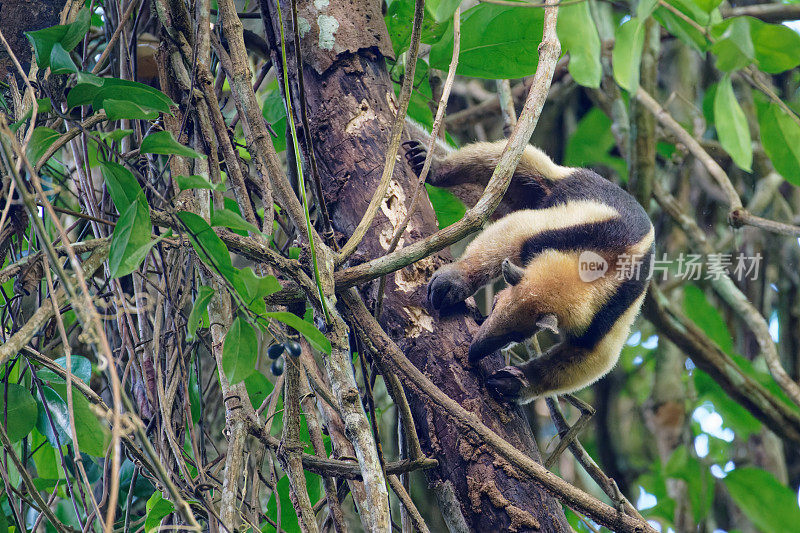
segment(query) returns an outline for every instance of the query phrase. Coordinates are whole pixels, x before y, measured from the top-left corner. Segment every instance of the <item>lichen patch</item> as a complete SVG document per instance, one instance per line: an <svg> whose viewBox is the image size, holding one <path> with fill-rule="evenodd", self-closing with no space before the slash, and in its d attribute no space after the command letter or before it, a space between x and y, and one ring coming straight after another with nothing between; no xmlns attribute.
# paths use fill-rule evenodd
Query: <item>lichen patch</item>
<svg viewBox="0 0 800 533"><path fill-rule="evenodd" d="M339 23L336 18L328 15L318 15L317 20L319 31L319 45L321 49L332 50L335 43L334 33L339 29Z"/></svg>
<svg viewBox="0 0 800 533"><path fill-rule="evenodd" d="M308 20L303 17L298 17L297 22L298 20L298 29L299 35L301 39L311 30L311 26Z"/></svg>

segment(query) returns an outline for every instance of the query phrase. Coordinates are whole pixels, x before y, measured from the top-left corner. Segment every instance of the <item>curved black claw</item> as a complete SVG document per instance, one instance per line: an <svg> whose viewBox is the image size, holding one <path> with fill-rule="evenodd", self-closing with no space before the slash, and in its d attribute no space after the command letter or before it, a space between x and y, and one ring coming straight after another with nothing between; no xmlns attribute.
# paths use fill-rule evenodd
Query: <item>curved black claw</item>
<svg viewBox="0 0 800 533"><path fill-rule="evenodd" d="M406 150L405 157L410 166L417 176L421 174L425 159L426 160L427 150L420 142L413 140L402 143Z"/></svg>
<svg viewBox="0 0 800 533"><path fill-rule="evenodd" d="M521 392L530 385L523 372L519 368L512 366L507 366L496 371L486 378L486 385L492 394L500 400L506 402L515 402L519 400Z"/></svg>
<svg viewBox="0 0 800 533"><path fill-rule="evenodd" d="M431 306L435 309L451 306L464 300L470 296L473 292L467 281L457 270L447 269L439 269L433 276L428 284L427 290L428 300Z"/></svg>

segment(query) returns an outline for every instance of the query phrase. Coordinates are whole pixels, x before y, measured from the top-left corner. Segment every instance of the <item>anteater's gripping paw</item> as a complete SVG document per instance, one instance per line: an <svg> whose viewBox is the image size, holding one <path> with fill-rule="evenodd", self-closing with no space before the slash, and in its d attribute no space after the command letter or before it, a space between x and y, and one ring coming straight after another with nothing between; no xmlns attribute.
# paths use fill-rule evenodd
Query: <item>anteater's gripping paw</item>
<svg viewBox="0 0 800 533"><path fill-rule="evenodd" d="M440 309L451 306L464 300L470 296L473 292L469 284L463 275L457 269L446 266L435 272L428 284L427 292L429 305L435 309Z"/></svg>
<svg viewBox="0 0 800 533"><path fill-rule="evenodd" d="M497 398L502 401L511 403L516 402L520 399L522 391L529 386L529 382L525 377L523 372L519 368L512 366L506 366L487 377L486 381L486 385L490 392Z"/></svg>
<svg viewBox="0 0 800 533"><path fill-rule="evenodd" d="M405 149L405 157L415 174L419 177L422 171L427 154L427 150L420 142L413 140L402 143Z"/></svg>

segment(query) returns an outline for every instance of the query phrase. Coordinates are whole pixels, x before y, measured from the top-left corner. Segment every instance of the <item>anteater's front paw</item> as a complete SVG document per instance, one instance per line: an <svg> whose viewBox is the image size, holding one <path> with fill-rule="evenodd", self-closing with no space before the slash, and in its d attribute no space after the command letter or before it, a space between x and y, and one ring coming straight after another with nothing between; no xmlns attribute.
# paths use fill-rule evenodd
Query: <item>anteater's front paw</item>
<svg viewBox="0 0 800 533"><path fill-rule="evenodd" d="M402 143L405 149L405 157L415 174L419 177L422 171L427 154L427 150L420 142L413 140Z"/></svg>
<svg viewBox="0 0 800 533"><path fill-rule="evenodd" d="M470 296L473 292L469 284L465 278L457 269L445 267L435 272L428 285L428 302L435 309L439 309L451 306L464 300Z"/></svg>
<svg viewBox="0 0 800 533"><path fill-rule="evenodd" d="M486 380L486 385L492 394L500 400L506 402L517 402L521 397L522 391L529 386L529 382L525 377L523 372L519 368L512 366L506 366L490 375Z"/></svg>

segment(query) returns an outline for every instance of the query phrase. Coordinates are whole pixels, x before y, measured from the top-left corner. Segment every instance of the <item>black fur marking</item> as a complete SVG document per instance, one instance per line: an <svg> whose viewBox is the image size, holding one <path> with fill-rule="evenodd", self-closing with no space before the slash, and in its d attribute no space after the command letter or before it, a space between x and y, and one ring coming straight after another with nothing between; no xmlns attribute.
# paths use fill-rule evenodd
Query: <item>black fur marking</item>
<svg viewBox="0 0 800 533"><path fill-rule="evenodd" d="M622 218L614 218L606 221L586 223L553 230L548 230L528 238L524 243L521 250L521 257L523 264L527 265L535 256L549 249L561 251L594 250L601 252L613 252L622 253L627 248L639 242L649 230L641 235L632 233L628 223Z"/></svg>
<svg viewBox="0 0 800 533"><path fill-rule="evenodd" d="M542 209L565 204L570 201L588 200L605 204L615 209L620 215L626 226L631 238L637 241L651 230L651 221L642 207L632 196L617 185L603 178L591 170L585 169L578 169L566 178L554 182L550 192L538 207Z"/></svg>
<svg viewBox="0 0 800 533"><path fill-rule="evenodd" d="M606 303L596 312L592 321L584 333L579 336L568 339L572 345L579 346L589 350L593 349L597 344L610 330L623 314L629 309L632 304L646 289L648 285L654 246L641 258L640 271L621 283L616 291Z"/></svg>

